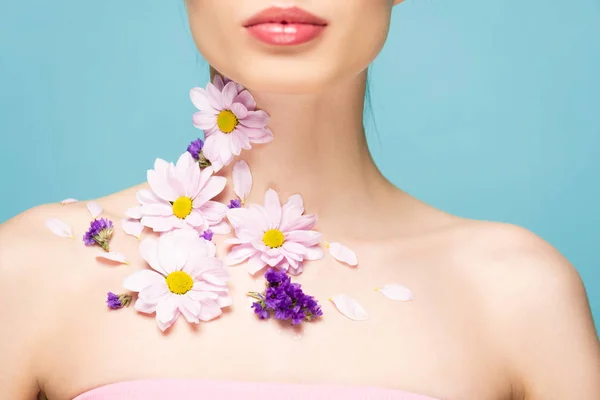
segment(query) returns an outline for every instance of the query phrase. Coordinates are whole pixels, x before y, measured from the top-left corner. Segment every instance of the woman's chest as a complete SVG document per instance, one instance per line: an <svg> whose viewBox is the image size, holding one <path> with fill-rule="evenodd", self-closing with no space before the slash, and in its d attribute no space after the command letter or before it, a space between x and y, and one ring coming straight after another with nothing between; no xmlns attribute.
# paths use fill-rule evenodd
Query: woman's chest
<svg viewBox="0 0 600 400"><path fill-rule="evenodd" d="M303 287L321 301L324 314L321 319L295 328L277 321L261 321L251 312L246 285L256 289L256 283L241 278L233 280L232 293L235 302L218 320L191 326L182 317L165 335L158 330L153 317L136 313L132 307L108 312L104 306L86 296L71 304L72 308L61 328L54 333L53 347L46 349L44 373L50 399L69 399L79 393L104 384L127 380L149 378L189 378L222 380L312 383L335 383L385 387L417 392L444 399L500 399L504 387L498 363L488 346L477 321L459 296L450 296L417 280L411 281L416 298L408 303L392 301L374 290L374 283L394 277L349 279L342 273L335 284L323 284L325 277L303 281ZM369 312L369 320L360 322L352 321L341 315L326 298L345 290ZM93 289L99 297L105 289L101 281Z"/></svg>

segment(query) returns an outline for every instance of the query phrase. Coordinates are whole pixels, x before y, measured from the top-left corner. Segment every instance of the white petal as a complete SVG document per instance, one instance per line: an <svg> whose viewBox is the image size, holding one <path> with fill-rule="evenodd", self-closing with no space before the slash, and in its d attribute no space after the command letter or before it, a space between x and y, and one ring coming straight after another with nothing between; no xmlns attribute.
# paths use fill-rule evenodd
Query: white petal
<svg viewBox="0 0 600 400"><path fill-rule="evenodd" d="M348 318L357 321L364 321L368 319L368 315L365 309L354 299L344 294L340 294L332 297L330 300L335 305L339 312Z"/></svg>
<svg viewBox="0 0 600 400"><path fill-rule="evenodd" d="M69 198L61 201L60 202L61 205L65 205L75 203L79 202L78 201L78 200L73 198Z"/></svg>
<svg viewBox="0 0 600 400"><path fill-rule="evenodd" d="M56 235L60 237L65 237L69 238L74 239L74 237L70 226L67 223L55 218L45 220L46 226Z"/></svg>
<svg viewBox="0 0 600 400"><path fill-rule="evenodd" d="M144 269L135 272L125 278L122 285L125 289L136 292L139 292L155 283L165 282L165 277L156 272L148 269Z"/></svg>
<svg viewBox="0 0 600 400"><path fill-rule="evenodd" d="M133 236L139 239L141 236L142 232L145 227L138 221L140 220L132 219L122 219L121 221L121 225L124 232L129 235Z"/></svg>
<svg viewBox="0 0 600 400"><path fill-rule="evenodd" d="M252 185L252 176L248 165L245 161L241 160L234 165L233 170L233 185L235 194L244 202L247 198L250 192Z"/></svg>
<svg viewBox="0 0 600 400"><path fill-rule="evenodd" d="M408 301L413 300L414 297L412 292L407 288L401 285L397 284L387 284L382 287L375 289L387 297L392 300L399 301Z"/></svg>
<svg viewBox="0 0 600 400"><path fill-rule="evenodd" d="M106 253L103 253L96 256L96 258L101 258L120 263L124 264L128 264L128 262L126 258L123 254L116 252L110 252Z"/></svg>
<svg viewBox="0 0 600 400"><path fill-rule="evenodd" d="M326 245L329 249L331 255L337 260L343 263L345 263L351 266L355 266L358 265L358 260L356 254L351 250L347 247L337 242L327 243Z"/></svg>
<svg viewBox="0 0 600 400"><path fill-rule="evenodd" d="M94 219L98 218L103 211L102 207L97 203L95 202L91 202L87 203L87 208L92 218Z"/></svg>

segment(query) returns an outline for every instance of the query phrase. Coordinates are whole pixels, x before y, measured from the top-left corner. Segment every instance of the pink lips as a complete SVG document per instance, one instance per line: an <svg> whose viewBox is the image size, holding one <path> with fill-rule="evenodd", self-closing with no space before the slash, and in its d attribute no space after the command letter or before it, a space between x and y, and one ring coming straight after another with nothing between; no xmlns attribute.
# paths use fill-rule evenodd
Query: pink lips
<svg viewBox="0 0 600 400"><path fill-rule="evenodd" d="M244 25L248 32L255 38L262 42L272 45L297 45L311 41L320 35L327 25L327 21L320 18L297 7L286 8L272 7L261 12L250 18Z"/></svg>

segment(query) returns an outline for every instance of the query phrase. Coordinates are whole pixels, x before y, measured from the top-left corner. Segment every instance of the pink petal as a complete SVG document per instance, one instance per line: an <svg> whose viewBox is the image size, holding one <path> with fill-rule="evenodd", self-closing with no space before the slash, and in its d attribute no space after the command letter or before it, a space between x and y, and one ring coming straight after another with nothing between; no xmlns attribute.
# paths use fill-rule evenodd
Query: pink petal
<svg viewBox="0 0 600 400"><path fill-rule="evenodd" d="M320 232L309 230L294 230L296 231L287 232L285 235L286 241L291 241L298 242L302 244L307 247L313 246L319 243L322 239L322 235Z"/></svg>
<svg viewBox="0 0 600 400"><path fill-rule="evenodd" d="M238 94L238 93L235 82L232 81L227 83L224 87L222 91L223 97L223 107L226 109L231 109L232 103L234 99Z"/></svg>
<svg viewBox="0 0 600 400"><path fill-rule="evenodd" d="M141 215L146 216L158 216L167 217L173 215L173 207L166 202L162 203L147 204L143 205L139 208Z"/></svg>
<svg viewBox="0 0 600 400"><path fill-rule="evenodd" d="M215 75L212 82L216 89L217 89L220 91L222 91L226 83L221 75L217 74L215 74Z"/></svg>
<svg viewBox="0 0 600 400"><path fill-rule="evenodd" d="M166 299L171 293L169 290L165 280L163 280L160 282L154 283L140 291L138 295L138 298L143 300L144 302L157 304L162 301Z"/></svg>
<svg viewBox="0 0 600 400"><path fill-rule="evenodd" d="M222 221L214 225L211 224L210 227L211 231L215 234L220 235L226 235L230 233L231 231L230 225L225 221Z"/></svg>
<svg viewBox="0 0 600 400"><path fill-rule="evenodd" d="M340 294L332 297L330 300L336 307L338 311L348 318L352 320L359 321L364 321L368 319L368 314L364 308L354 299L344 294Z"/></svg>
<svg viewBox="0 0 600 400"><path fill-rule="evenodd" d="M192 102L196 108L202 111L209 112L214 112L215 111L209 101L208 96L205 90L199 87L191 88L190 94L190 98Z"/></svg>
<svg viewBox="0 0 600 400"><path fill-rule="evenodd" d="M141 220L142 224L152 229L156 232L166 232L176 228L180 227L179 221L180 221L177 217L173 216L169 217L155 216L144 216Z"/></svg>
<svg viewBox="0 0 600 400"><path fill-rule="evenodd" d="M138 297L137 301L135 303L134 308L138 311L142 313L149 314L155 313L157 304L155 303L150 303L143 300Z"/></svg>
<svg viewBox="0 0 600 400"><path fill-rule="evenodd" d="M166 276L167 274L166 270L161 267L158 257L158 240L154 238L149 238L142 241L139 247L140 254L142 257L149 265L152 268L156 271Z"/></svg>
<svg viewBox="0 0 600 400"><path fill-rule="evenodd" d="M136 198L139 203L143 205L148 204L163 203L166 201L161 199L157 196L150 190L146 189L140 189L136 194Z"/></svg>
<svg viewBox="0 0 600 400"><path fill-rule="evenodd" d="M241 160L234 165L233 170L233 185L235 194L244 202L247 198L250 192L252 185L252 176L248 165L245 161Z"/></svg>
<svg viewBox="0 0 600 400"><path fill-rule="evenodd" d="M175 201L179 196L175 189L171 186L167 180L166 176L160 173L155 170L147 170L147 179L150 186L153 192L162 199L168 201Z"/></svg>
<svg viewBox="0 0 600 400"><path fill-rule="evenodd" d="M355 266L358 265L358 261L357 257L354 252L347 247L337 242L333 242L325 245L328 247L331 255L337 260L343 263L345 263L351 266Z"/></svg>
<svg viewBox="0 0 600 400"><path fill-rule="evenodd" d="M200 206L199 210L202 214L209 222L211 225L219 223L226 215L229 210L227 206L221 203L214 201L208 201Z"/></svg>
<svg viewBox="0 0 600 400"><path fill-rule="evenodd" d="M267 214L269 225L269 229L278 228L280 224L282 210L278 194L272 189L268 189L265 195L264 202L264 208Z"/></svg>
<svg viewBox="0 0 600 400"><path fill-rule="evenodd" d="M192 119L193 124L197 129L207 130L216 126L217 122L215 115L202 112L199 111L193 114Z"/></svg>
<svg viewBox="0 0 600 400"><path fill-rule="evenodd" d="M222 192L225 187L227 183L227 179L225 177L217 176L211 176L204 187L197 196L194 200L194 206L198 207L204 204L215 197Z"/></svg>
<svg viewBox="0 0 600 400"><path fill-rule="evenodd" d="M247 90L243 90L238 94L234 100L234 103L240 103L245 106L246 109L250 111L254 111L256 108L256 103L253 97L249 91Z"/></svg>
<svg viewBox="0 0 600 400"><path fill-rule="evenodd" d="M98 203L94 202L90 202L86 204L88 211L93 219L97 219L103 211L103 209Z"/></svg>
<svg viewBox="0 0 600 400"><path fill-rule="evenodd" d="M262 110L256 111L248 111L247 116L239 121L243 125L250 128L264 128L268 124L270 119L268 114Z"/></svg>
<svg viewBox="0 0 600 400"><path fill-rule="evenodd" d="M255 255L250 258L247 264L248 272L252 275L253 275L265 268L267 264L263 261L262 261L260 252L255 254Z"/></svg>
<svg viewBox="0 0 600 400"><path fill-rule="evenodd" d="M264 252L261 256L261 260L271 267L274 267L280 263L284 258L283 254L282 254L278 251L276 255L270 255Z"/></svg>
<svg viewBox="0 0 600 400"><path fill-rule="evenodd" d="M148 287L154 284L164 282L165 280L164 276L161 275L154 271L145 269L135 272L124 279L123 283L123 287L128 290L135 292L139 292Z"/></svg>
<svg viewBox="0 0 600 400"><path fill-rule="evenodd" d="M214 109L218 112L225 108L223 102L223 93L212 84L208 82L206 89L208 96L210 102Z"/></svg>
<svg viewBox="0 0 600 400"><path fill-rule="evenodd" d="M79 202L77 201L79 200L72 198L68 198L61 201L60 202L61 205L65 205L75 203Z"/></svg>
<svg viewBox="0 0 600 400"><path fill-rule="evenodd" d="M238 102L238 103L234 102L230 107L231 110L235 115L238 120L242 119L246 117L248 112L247 108L242 104Z"/></svg>
<svg viewBox="0 0 600 400"><path fill-rule="evenodd" d="M274 138L273 134L271 130L267 128L251 128L245 127L239 124L238 129L243 130L240 128L244 127L243 131L245 135L246 135L250 142L262 144L271 142Z"/></svg>
<svg viewBox="0 0 600 400"><path fill-rule="evenodd" d="M74 237L70 226L66 223L56 218L46 219L45 224L50 231L56 235L60 237L64 237L74 239Z"/></svg>
<svg viewBox="0 0 600 400"><path fill-rule="evenodd" d="M392 300L399 301L410 301L414 299L413 293L407 288L401 285L397 284L387 284L382 287L375 289L383 294L388 298Z"/></svg>
<svg viewBox="0 0 600 400"><path fill-rule="evenodd" d="M126 258L123 254L116 252L106 252L108 253L103 253L96 256L96 258L100 258L119 263L124 264L128 264L128 262Z"/></svg>
<svg viewBox="0 0 600 400"><path fill-rule="evenodd" d="M225 263L230 266L238 264L244 261L256 253L256 249L248 244L243 244L241 245L237 245L232 248L227 256Z"/></svg>
<svg viewBox="0 0 600 400"><path fill-rule="evenodd" d="M159 329L164 332L167 329L176 321L180 314L178 308L179 300L177 295L171 295L164 300L159 303L156 309L156 319Z"/></svg>
<svg viewBox="0 0 600 400"><path fill-rule="evenodd" d="M226 166L233 160L234 156L231 150L230 143L231 140L230 135L223 135L218 138L219 154L219 158L222 164Z"/></svg>
<svg viewBox="0 0 600 400"><path fill-rule="evenodd" d="M215 268L201 274L202 278L208 282L217 285L226 285L229 280L229 274L225 268Z"/></svg>
<svg viewBox="0 0 600 400"><path fill-rule="evenodd" d="M296 242L291 241L288 241L284 242L283 247L287 252L299 255L303 255L307 253L307 248L301 244ZM297 260L301 262L301 259Z"/></svg>
<svg viewBox="0 0 600 400"><path fill-rule="evenodd" d="M306 260L313 261L322 259L324 257L324 253L321 247L317 245L307 248L307 251L304 257Z"/></svg>
<svg viewBox="0 0 600 400"><path fill-rule="evenodd" d="M244 144L243 140L243 136L236 130L235 130L229 134L229 139L228 144L229 142L229 148L233 156L234 155L240 155L240 154L242 150L242 145Z"/></svg>
<svg viewBox="0 0 600 400"><path fill-rule="evenodd" d="M316 215L304 215L294 220L288 222L285 227L285 231L291 231L310 230L315 227L317 223L317 219Z"/></svg>
<svg viewBox="0 0 600 400"><path fill-rule="evenodd" d="M201 213L196 210L192 210L192 212L185 219L185 221L189 224L194 227L202 227L203 229L208 228L208 224L204 217L203 217Z"/></svg>
<svg viewBox="0 0 600 400"><path fill-rule="evenodd" d="M222 314L222 311L214 301L206 301L201 303L201 309L199 315L200 320L205 321L209 321L218 317Z"/></svg>
<svg viewBox="0 0 600 400"><path fill-rule="evenodd" d="M141 219L143 215L141 212L141 206L137 206L139 207L134 207L130 208L125 211L125 215L132 219L136 219L137 220Z"/></svg>
<svg viewBox="0 0 600 400"><path fill-rule="evenodd" d="M189 323L199 323L199 316L201 307L200 303L194 301L188 296L180 296L179 303L179 309L181 313Z"/></svg>

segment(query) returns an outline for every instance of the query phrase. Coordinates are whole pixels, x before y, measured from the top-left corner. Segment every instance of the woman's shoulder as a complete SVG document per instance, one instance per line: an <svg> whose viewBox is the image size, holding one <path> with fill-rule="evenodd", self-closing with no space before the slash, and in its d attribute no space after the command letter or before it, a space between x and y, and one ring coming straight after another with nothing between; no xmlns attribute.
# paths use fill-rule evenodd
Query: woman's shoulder
<svg viewBox="0 0 600 400"><path fill-rule="evenodd" d="M511 224L466 220L461 220L448 229L446 236L453 259L452 265L465 283L464 289L472 292L478 317L485 332L489 333L491 345L507 362L515 376L529 392L539 390L532 398L544 398L549 395L544 387L558 387L551 380L568 381L564 377L559 379L563 369L571 380L591 384L600 372L600 348L584 285L576 269L557 249L531 231ZM565 367L556 369L557 364Z"/></svg>

